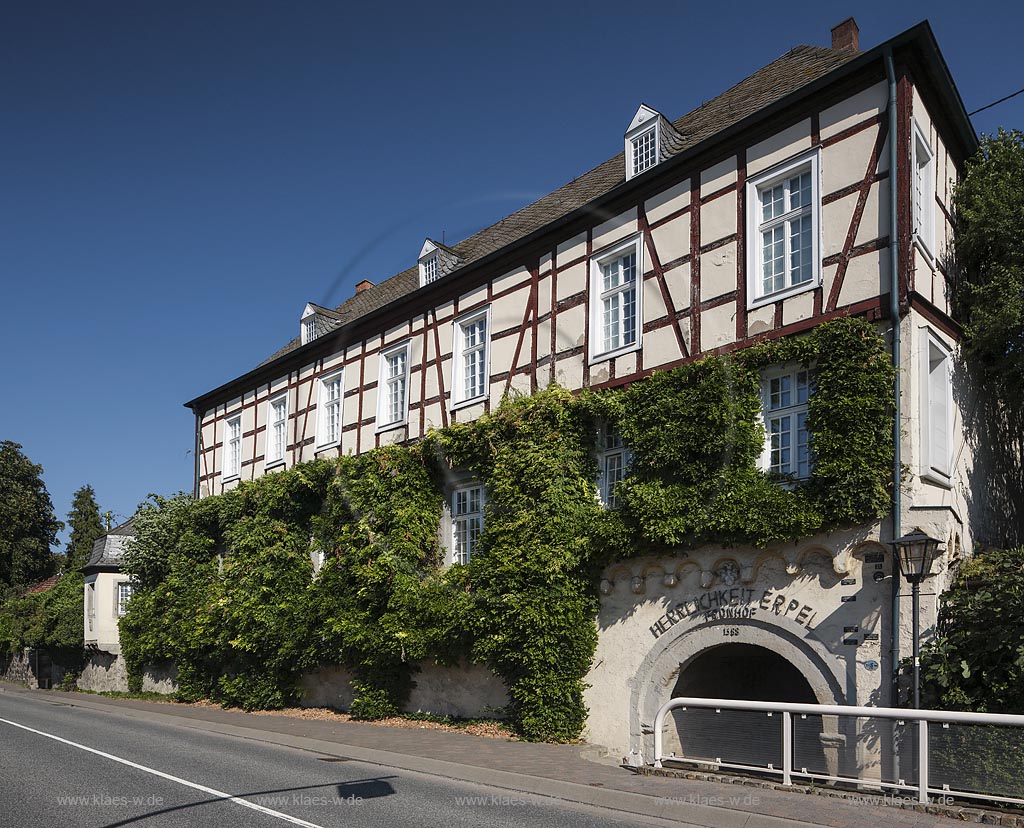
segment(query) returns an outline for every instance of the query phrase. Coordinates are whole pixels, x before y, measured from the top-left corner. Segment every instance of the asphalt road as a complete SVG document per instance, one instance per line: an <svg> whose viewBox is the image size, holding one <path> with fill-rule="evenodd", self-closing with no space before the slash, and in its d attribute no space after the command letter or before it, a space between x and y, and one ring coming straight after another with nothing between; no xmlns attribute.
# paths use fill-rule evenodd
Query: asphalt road
<svg viewBox="0 0 1024 828"><path fill-rule="evenodd" d="M337 758L318 753L126 716L116 711L92 711L32 697L0 694L0 827L94 828L141 824L147 826L246 826L276 828L287 825L358 828L362 826L497 826L605 828L648 825L664 826L670 823L644 818L623 820L623 815L551 799Z"/></svg>

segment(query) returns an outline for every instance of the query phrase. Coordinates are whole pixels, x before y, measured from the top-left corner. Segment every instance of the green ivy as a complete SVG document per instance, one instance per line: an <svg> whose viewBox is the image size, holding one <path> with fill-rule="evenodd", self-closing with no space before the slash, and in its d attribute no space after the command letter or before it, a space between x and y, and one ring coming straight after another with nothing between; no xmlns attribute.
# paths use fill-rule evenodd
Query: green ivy
<svg viewBox="0 0 1024 828"><path fill-rule="evenodd" d="M493 413L431 433L416 445L381 448L359 456L309 462L241 484L231 492L196 502L185 496L154 500L141 508L126 563L139 585L121 625L122 646L132 689L140 690L143 665L170 661L178 666L179 695L249 708L278 707L296 702L300 675L320 665L342 664L354 671L352 715L372 719L392 715L407 703L418 663L482 662L503 679L509 693L511 721L524 738L563 741L577 738L585 725L584 680L596 648L599 573L610 560L653 552L661 555L705 543L766 545L835 527L875 521L888 511L890 495L893 372L881 336L863 319L843 319L823 324L804 337L763 343L733 356L712 356L647 378L624 390L575 394L555 386L529 397L508 397ZM760 419L760 370L775 363L800 363L812 370L817 385L807 413L815 461L809 481L777 480L757 468L765 436ZM470 471L486 488L485 527L469 564L444 566L439 532L447 474L450 468ZM596 500L595 434L604 420L617 429L633 453L632 471L616 491L619 508L605 511Z"/></svg>

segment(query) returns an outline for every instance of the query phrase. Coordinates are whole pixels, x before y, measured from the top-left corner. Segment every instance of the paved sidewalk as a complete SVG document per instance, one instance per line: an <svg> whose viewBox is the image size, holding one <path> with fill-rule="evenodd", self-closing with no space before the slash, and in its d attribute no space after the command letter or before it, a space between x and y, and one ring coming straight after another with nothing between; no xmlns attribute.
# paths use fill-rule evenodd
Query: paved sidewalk
<svg viewBox="0 0 1024 828"><path fill-rule="evenodd" d="M690 825L729 828L780 828L810 824L840 828L877 828L881 825L920 826L953 826L964 822L937 815L856 801L721 782L638 775L618 767L584 758L584 746L538 744L477 737L432 729L407 729L353 722L332 722L154 702L114 699L92 695L27 689L0 683L0 692L16 693L101 713L115 713L140 718L173 720L176 724L320 752L324 754L467 781L499 788L567 800ZM1013 817L1003 824L1017 825Z"/></svg>

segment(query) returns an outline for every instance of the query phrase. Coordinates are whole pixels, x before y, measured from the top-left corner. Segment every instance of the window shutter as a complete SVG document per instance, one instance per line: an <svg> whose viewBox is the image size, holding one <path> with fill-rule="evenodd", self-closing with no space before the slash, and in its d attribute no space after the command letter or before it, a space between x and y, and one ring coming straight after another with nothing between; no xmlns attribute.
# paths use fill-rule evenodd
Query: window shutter
<svg viewBox="0 0 1024 828"><path fill-rule="evenodd" d="M946 355L929 343L928 408L929 438L929 466L944 475L950 475L949 392L948 368Z"/></svg>

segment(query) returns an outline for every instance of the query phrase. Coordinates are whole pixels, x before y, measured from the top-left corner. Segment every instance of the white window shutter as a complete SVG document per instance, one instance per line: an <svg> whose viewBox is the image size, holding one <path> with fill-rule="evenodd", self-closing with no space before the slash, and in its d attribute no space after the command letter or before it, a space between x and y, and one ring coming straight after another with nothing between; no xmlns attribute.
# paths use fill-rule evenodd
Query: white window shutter
<svg viewBox="0 0 1024 828"><path fill-rule="evenodd" d="M929 346L928 414L930 437L929 463L933 469L945 475L949 475L950 438L949 429L949 395L947 358L933 346Z"/></svg>

